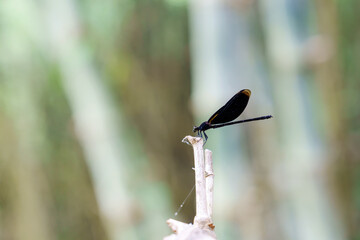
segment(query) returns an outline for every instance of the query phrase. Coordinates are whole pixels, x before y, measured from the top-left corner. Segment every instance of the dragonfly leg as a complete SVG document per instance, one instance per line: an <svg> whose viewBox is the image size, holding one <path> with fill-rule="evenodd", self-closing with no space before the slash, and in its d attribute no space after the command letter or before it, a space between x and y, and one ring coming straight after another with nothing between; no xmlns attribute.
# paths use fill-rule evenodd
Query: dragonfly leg
<svg viewBox="0 0 360 240"><path fill-rule="evenodd" d="M204 139L204 146L205 144L206 143L208 138L207 134L203 131L198 131L197 133L197 137L200 137Z"/></svg>
<svg viewBox="0 0 360 240"><path fill-rule="evenodd" d="M208 137L205 132L203 132L205 137L204 146L206 144Z"/></svg>
<svg viewBox="0 0 360 240"><path fill-rule="evenodd" d="M200 137L200 131L196 131L196 136L199 137Z"/></svg>

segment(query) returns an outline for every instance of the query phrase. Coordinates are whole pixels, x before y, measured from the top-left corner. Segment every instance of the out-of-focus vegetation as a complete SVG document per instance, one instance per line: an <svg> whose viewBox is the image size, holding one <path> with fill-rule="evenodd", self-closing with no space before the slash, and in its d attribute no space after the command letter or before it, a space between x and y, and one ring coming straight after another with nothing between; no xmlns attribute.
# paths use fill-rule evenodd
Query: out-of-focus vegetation
<svg viewBox="0 0 360 240"><path fill-rule="evenodd" d="M188 2L179 0L42 1L11 0L0 3L0 226L0 239L35 239L39 240L62 239L160 239L171 232L164 221L172 216L193 186L192 149L180 141L186 135L191 134L192 126L205 120L241 88L252 89L252 96L243 118L272 114L274 119L209 131L208 147L214 152L215 188L214 218L218 239L312 239L323 240L360 239L358 224L359 215L360 105L360 54L359 1L240 0L214 1L197 0ZM194 200L192 196L176 219L191 222L194 215Z"/></svg>

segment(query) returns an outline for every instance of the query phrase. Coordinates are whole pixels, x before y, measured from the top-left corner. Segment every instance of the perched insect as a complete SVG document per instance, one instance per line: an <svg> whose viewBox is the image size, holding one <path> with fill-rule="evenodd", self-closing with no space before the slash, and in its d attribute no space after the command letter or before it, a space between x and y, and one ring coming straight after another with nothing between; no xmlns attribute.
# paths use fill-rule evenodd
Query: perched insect
<svg viewBox="0 0 360 240"><path fill-rule="evenodd" d="M200 126L193 128L193 132L197 132L197 136L203 137L202 134L204 134L205 138L205 144L208 138L205 131L209 129L218 128L230 125L237 124L241 123L268 119L273 117L270 115L243 120L231 122L239 116L243 112L246 107L250 97L251 93L250 89L243 89L236 94L222 107L210 117L208 121L203 122Z"/></svg>

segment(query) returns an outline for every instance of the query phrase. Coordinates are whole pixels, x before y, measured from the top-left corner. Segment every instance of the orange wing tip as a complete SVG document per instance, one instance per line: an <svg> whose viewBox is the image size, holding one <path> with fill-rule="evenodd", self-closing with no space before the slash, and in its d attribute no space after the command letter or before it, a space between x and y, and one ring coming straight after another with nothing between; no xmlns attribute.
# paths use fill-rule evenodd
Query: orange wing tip
<svg viewBox="0 0 360 240"><path fill-rule="evenodd" d="M241 93L245 94L246 96L250 97L251 93L252 92L248 89L243 89L245 90L241 90Z"/></svg>

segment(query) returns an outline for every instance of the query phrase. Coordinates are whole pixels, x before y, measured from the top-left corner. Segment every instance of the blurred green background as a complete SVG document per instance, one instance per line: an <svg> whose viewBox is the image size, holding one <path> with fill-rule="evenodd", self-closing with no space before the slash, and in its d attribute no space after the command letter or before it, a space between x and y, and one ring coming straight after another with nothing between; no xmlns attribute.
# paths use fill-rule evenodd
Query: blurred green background
<svg viewBox="0 0 360 240"><path fill-rule="evenodd" d="M0 219L0 240L99 239L156 240L172 233L165 222L169 217L192 223L194 215L194 193L177 217L173 215L194 184L192 148L180 142L183 137L192 133L192 127L204 121L240 89L249 88L252 94L247 108L240 118L274 115L273 119L207 131L209 138L206 147L213 151L215 178L214 224L218 239L275 240L351 240L360 239L360 72L360 14L360 0L320 0L107 0L103 1L75 0L50 1L4 0L0 2Z"/></svg>

